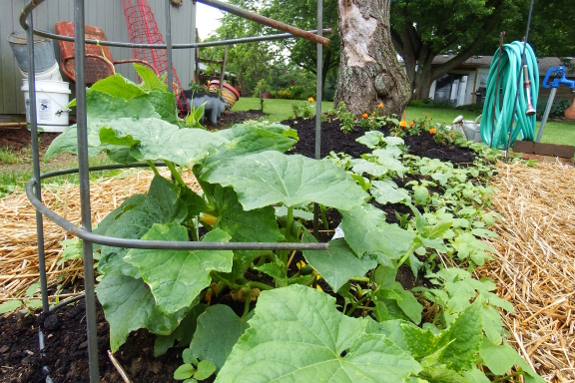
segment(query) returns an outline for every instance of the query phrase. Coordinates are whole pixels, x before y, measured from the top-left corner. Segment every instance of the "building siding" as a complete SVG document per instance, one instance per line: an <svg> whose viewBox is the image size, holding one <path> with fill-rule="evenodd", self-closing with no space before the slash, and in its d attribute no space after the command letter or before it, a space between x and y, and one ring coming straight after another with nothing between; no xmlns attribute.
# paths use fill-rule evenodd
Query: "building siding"
<svg viewBox="0 0 575 383"><path fill-rule="evenodd" d="M8 12L0 12L0 114L25 114L23 94L20 89L22 85L22 78L16 61L7 39L12 32L24 32L19 23L20 12L27 1L21 0L2 0L2 5L10 8ZM97 26L104 30L108 39L112 41L129 42L128 33L121 0L85 0L86 24ZM54 26L57 21L64 20L73 20L73 0L46 0L33 13L34 25L35 29L46 30L54 33ZM191 21L193 3L185 0L180 8L171 7L172 31L172 40L174 44L191 42L195 35ZM174 65L182 86L187 89L194 70L194 53L192 49L173 51ZM165 37L166 33L165 12L165 2L170 0L148 0L161 33ZM132 50L127 48L110 47L114 60L132 59ZM117 71L131 80L136 81L136 75L131 65L126 64L117 66ZM54 41L56 60L60 62L58 43ZM64 75L64 81L69 81Z"/></svg>

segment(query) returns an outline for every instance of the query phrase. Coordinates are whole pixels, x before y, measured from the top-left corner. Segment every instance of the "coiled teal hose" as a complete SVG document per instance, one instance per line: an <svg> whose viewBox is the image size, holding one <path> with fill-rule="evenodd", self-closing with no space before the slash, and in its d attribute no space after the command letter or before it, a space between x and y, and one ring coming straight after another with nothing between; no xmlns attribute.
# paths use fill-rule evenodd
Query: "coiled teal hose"
<svg viewBox="0 0 575 383"><path fill-rule="evenodd" d="M511 137L511 145L518 138L529 141L534 141L535 136L536 116L527 116L527 98L523 80L523 72L521 68L522 60L523 42L517 41L505 45L501 57L499 77L499 85L504 94L497 93L497 101L495 97L496 77L499 58L499 48L495 54L491 64L487 82L487 88L480 128L481 135L483 142L495 148L506 149L508 142L508 136L518 84L518 76L522 75L521 79L518 100ZM527 43L525 53L529 76L531 82L530 89L533 107L536 108L539 91L539 72L536 58L531 46ZM493 106L496 102L495 115L495 127L493 135L493 145L491 145L491 138L493 123Z"/></svg>

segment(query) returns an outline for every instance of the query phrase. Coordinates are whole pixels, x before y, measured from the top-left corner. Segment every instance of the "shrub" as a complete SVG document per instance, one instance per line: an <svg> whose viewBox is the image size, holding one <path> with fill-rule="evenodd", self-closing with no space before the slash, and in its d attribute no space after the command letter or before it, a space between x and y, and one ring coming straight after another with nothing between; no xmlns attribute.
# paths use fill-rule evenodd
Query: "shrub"
<svg viewBox="0 0 575 383"><path fill-rule="evenodd" d="M292 92L288 89L279 89L276 95L278 99L292 99L294 98Z"/></svg>

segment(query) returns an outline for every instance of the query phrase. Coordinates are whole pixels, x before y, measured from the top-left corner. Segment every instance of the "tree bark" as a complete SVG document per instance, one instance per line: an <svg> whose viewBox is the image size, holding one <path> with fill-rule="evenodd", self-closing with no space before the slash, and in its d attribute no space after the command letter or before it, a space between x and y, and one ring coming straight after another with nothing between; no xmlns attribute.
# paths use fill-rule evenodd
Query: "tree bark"
<svg viewBox="0 0 575 383"><path fill-rule="evenodd" d="M411 93L407 77L405 73L398 62L397 55L392 45L389 20L390 12L390 0L338 0L338 28L341 40L340 62L337 86L334 102L336 106L341 102L345 103L347 110L356 115L362 114L377 109L380 103L384 104L383 113L400 115L409 101Z"/></svg>

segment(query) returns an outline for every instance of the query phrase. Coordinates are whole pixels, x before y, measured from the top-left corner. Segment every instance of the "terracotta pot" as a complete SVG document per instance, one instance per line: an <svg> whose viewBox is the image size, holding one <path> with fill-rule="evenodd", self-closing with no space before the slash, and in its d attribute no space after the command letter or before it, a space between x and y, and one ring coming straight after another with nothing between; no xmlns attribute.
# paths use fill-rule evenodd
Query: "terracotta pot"
<svg viewBox="0 0 575 383"><path fill-rule="evenodd" d="M569 108L567 108L564 112L564 116L569 120L575 120L575 99L573 103Z"/></svg>

